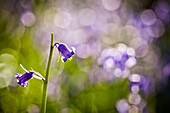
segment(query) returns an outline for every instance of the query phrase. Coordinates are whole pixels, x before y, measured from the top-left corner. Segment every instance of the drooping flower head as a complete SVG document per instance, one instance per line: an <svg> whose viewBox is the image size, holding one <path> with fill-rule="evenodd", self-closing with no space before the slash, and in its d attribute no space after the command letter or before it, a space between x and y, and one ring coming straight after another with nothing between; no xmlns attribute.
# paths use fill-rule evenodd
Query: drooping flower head
<svg viewBox="0 0 170 113"><path fill-rule="evenodd" d="M37 79L42 80L44 81L45 79L40 73L36 72L32 69L32 71L27 71L20 63L20 65L26 72L26 73L22 75L23 74L16 74L15 76L17 80L17 83L23 86L24 87L26 87L28 84L27 80L28 82L28 80L33 78L33 77Z"/></svg>
<svg viewBox="0 0 170 113"><path fill-rule="evenodd" d="M62 56L62 59L60 59L64 62L68 61L66 60L68 59L72 59L72 57L75 53L75 49L76 50L74 47L70 47L73 49L71 51L66 44L60 43L56 43L55 42L54 47L58 48L59 54L63 55Z"/></svg>

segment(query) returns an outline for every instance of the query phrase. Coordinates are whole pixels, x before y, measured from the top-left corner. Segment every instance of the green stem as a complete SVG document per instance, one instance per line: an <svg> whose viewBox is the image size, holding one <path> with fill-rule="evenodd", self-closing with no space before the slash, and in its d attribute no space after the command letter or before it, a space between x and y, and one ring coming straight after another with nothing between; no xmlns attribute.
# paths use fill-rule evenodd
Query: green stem
<svg viewBox="0 0 170 113"><path fill-rule="evenodd" d="M41 109L40 113L46 113L46 109L47 97L47 90L48 82L48 78L50 71L52 58L54 46L53 43L54 45L54 33L51 33L51 43L50 52L48 64L46 72L46 75L43 87L43 91L42 102Z"/></svg>

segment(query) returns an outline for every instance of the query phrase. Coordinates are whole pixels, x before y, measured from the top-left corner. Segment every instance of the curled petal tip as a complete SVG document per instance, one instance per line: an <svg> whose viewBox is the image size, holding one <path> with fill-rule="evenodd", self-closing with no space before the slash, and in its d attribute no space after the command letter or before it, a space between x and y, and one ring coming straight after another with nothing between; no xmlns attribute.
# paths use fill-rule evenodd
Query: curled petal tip
<svg viewBox="0 0 170 113"><path fill-rule="evenodd" d="M62 62L66 62L67 60L67 58L62 57L61 60Z"/></svg>
<svg viewBox="0 0 170 113"><path fill-rule="evenodd" d="M71 47L73 52L75 53L76 49L75 47Z"/></svg>
<svg viewBox="0 0 170 113"><path fill-rule="evenodd" d="M28 85L28 82L24 82L26 83L21 83L22 86L25 87Z"/></svg>
<svg viewBox="0 0 170 113"><path fill-rule="evenodd" d="M19 74L16 74L15 77L17 79L21 77L23 75Z"/></svg>
<svg viewBox="0 0 170 113"><path fill-rule="evenodd" d="M59 43L55 43L54 46L55 47L59 46Z"/></svg>

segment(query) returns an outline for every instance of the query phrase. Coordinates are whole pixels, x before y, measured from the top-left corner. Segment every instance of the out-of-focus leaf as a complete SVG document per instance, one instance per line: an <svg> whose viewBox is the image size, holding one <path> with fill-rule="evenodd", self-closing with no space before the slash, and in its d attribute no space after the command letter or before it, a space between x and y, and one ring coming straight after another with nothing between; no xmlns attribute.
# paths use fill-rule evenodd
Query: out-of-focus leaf
<svg viewBox="0 0 170 113"><path fill-rule="evenodd" d="M6 94L8 95L1 96L0 99L0 103L1 109L2 109L4 113L18 113L19 103L17 99L12 95L10 94Z"/></svg>
<svg viewBox="0 0 170 113"><path fill-rule="evenodd" d="M115 112L115 107L116 101L117 101L122 98L126 98L128 94L128 92L127 81L123 81L118 83L110 85L103 84L99 86L93 86L83 91L78 95L73 97L71 97L71 103L73 103L81 112L86 113L95 113L99 112L104 113L110 112L114 110Z"/></svg>

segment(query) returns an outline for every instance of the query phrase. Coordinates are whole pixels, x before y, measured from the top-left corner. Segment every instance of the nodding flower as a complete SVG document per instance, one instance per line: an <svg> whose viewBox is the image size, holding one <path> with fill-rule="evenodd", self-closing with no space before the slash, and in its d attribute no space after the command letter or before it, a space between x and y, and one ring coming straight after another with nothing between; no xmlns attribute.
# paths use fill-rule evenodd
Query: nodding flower
<svg viewBox="0 0 170 113"><path fill-rule="evenodd" d="M62 56L61 60L64 62L68 61L66 60L68 59L72 59L72 55L76 54L75 53L75 49L76 50L74 47L70 47L73 49L71 51L66 44L60 43L56 43L55 42L54 47L58 48L59 54L63 55Z"/></svg>
<svg viewBox="0 0 170 113"><path fill-rule="evenodd" d="M25 87L29 84L28 83L27 81L30 79L34 78L44 81L45 79L40 73L36 72L32 69L32 71L27 71L20 63L20 65L26 72L26 73L22 75L23 74L16 74L15 76L17 80L17 83L23 86L24 87Z"/></svg>

